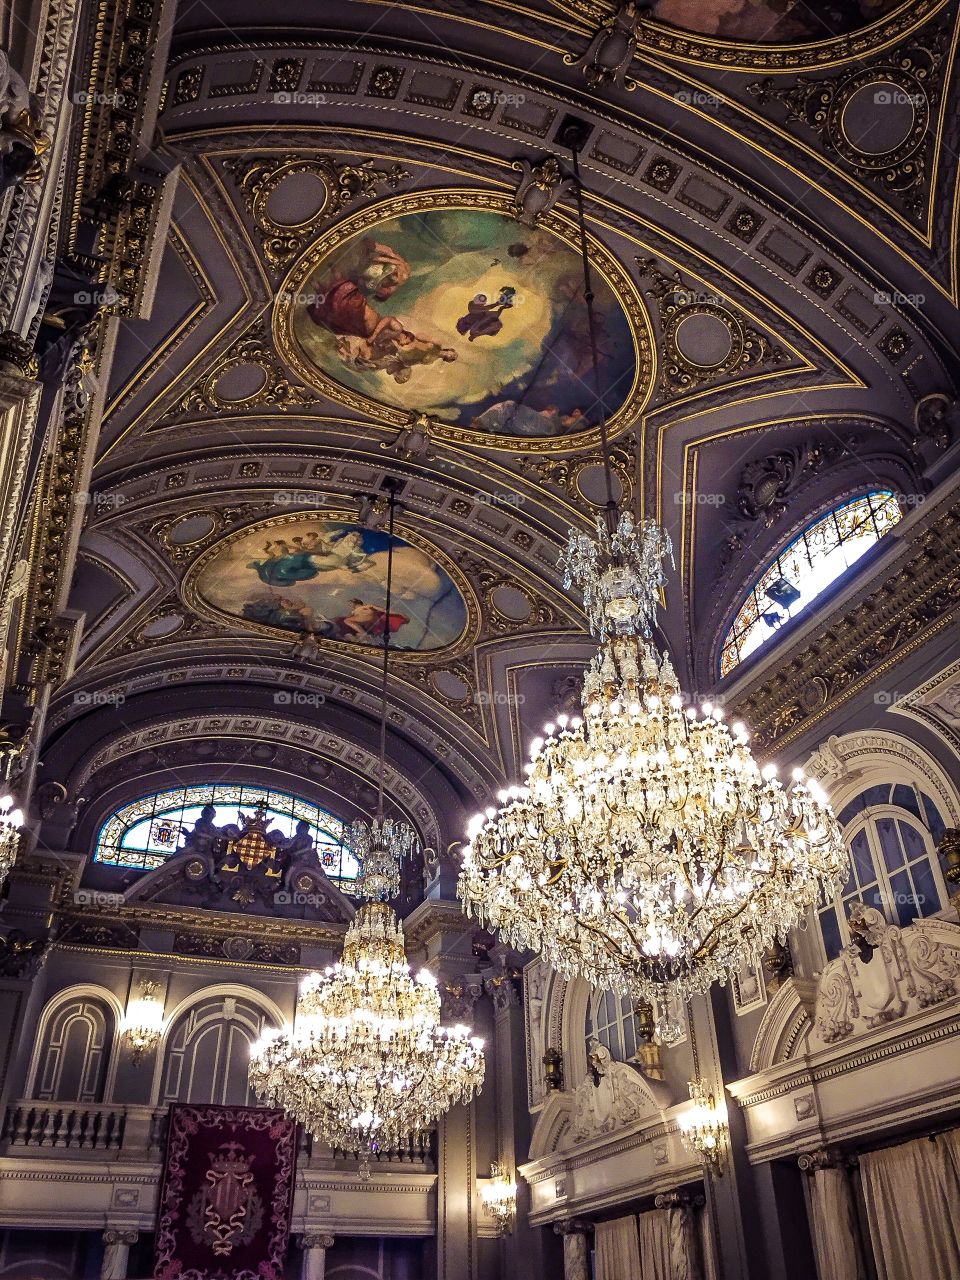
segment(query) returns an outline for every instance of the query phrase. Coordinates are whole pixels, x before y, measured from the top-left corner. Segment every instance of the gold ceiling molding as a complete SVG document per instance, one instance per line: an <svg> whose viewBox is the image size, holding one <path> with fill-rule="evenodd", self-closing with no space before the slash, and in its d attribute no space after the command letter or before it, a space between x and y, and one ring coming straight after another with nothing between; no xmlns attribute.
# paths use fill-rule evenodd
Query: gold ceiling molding
<svg viewBox="0 0 960 1280"><path fill-rule="evenodd" d="M257 711L229 714L208 712L190 716L167 716L142 727L121 733L106 746L86 757L69 779L70 793L77 796L87 790L89 782L113 764L124 761L139 751L204 739L272 742L314 755L335 768L341 768L367 788L378 775L378 758L376 753L319 723L317 715L308 707L300 717L282 705L273 714ZM385 779L388 794L423 834L426 843L437 845L439 838L438 820L433 806L415 780L408 778L388 756ZM329 779L328 774L321 778L312 778L312 785L322 788ZM308 773L303 780L311 782Z"/></svg>
<svg viewBox="0 0 960 1280"><path fill-rule="evenodd" d="M265 319L259 319L218 358L211 368L172 408L171 414L215 414L227 412L246 412L266 408L284 411L303 408L320 400L320 395L309 387L291 380L276 355ZM238 371L252 370L254 378L260 378L259 386L254 383L253 389L235 396L224 395L218 388L229 374Z"/></svg>
<svg viewBox="0 0 960 1280"><path fill-rule="evenodd" d="M410 175L402 166L377 167L372 159L347 163L339 162L328 156L307 156L288 154L279 156L239 157L226 161L225 168L234 176L237 186L262 242L264 255L273 268L285 268L319 232L321 228L358 201L370 199L384 187L395 189ZM301 174L318 178L326 193L324 201L314 214L297 223L282 223L270 211L271 202L286 181Z"/></svg>
<svg viewBox="0 0 960 1280"><path fill-rule="evenodd" d="M293 334L293 300L306 295L317 263L361 232L374 230L382 223L406 214L450 210L489 211L513 218L517 212L514 197L489 190L437 189L410 193L375 203L339 222L318 238L281 284L273 317L273 333L278 352L304 382L315 385L326 397L396 430L411 424L411 414L357 392L331 378L304 355ZM639 291L622 265L597 239L591 239L591 261L596 272L606 281L626 315L634 341L635 378L621 407L609 417L608 427L612 438L624 431L643 410L652 391L655 361L650 318ZM490 449L521 450L526 453L570 453L598 441L597 429L543 438L488 434L431 418L432 435L437 439ZM549 232L574 251L579 252L575 221L562 213L551 211L539 215L538 228Z"/></svg>
<svg viewBox="0 0 960 1280"><path fill-rule="evenodd" d="M240 502L235 504L202 506L181 510L145 525L138 526L138 530L160 545L176 565L184 565L219 538L222 533L242 522L247 523L256 516L275 509L277 503L265 500L260 502ZM186 541L176 541L176 530L193 521L201 522L205 520L210 522L206 532Z"/></svg>
<svg viewBox="0 0 960 1280"><path fill-rule="evenodd" d="M770 78L747 85L747 90L762 107L774 100L786 110L786 123L796 123L816 134L824 148L845 163L863 182L875 185L885 196L901 201L911 217L925 224L928 220L930 176L928 161L940 139L933 137L929 126L941 98L936 77L945 53L933 43L938 34L932 31L914 39L881 62L829 78L797 77L787 86ZM874 100L884 92L891 99L891 83L914 114L907 135L895 145L881 152L871 152L857 146L847 135L844 118L850 102L865 90L875 86Z"/></svg>
<svg viewBox="0 0 960 1280"><path fill-rule="evenodd" d="M718 296L698 291L685 285L679 270L664 272L656 264L656 259L637 257L636 261L640 276L653 282L645 291L658 307L661 330L660 377L658 391L672 397L724 379L733 379L783 365L788 357L783 347L748 323ZM728 346L725 354L718 350L715 359L698 361L682 350L680 338L682 328L693 322L695 317L704 317L725 332Z"/></svg>
<svg viewBox="0 0 960 1280"><path fill-rule="evenodd" d="M921 25L932 15L949 4L951 0L906 0L896 11L854 31L820 41L783 45L740 42L686 32L646 18L640 24L638 57L648 52L695 64L715 64L718 68L751 71L787 72L828 66L854 59L859 60L881 51ZM588 0L569 0L575 11L599 7ZM568 1L563 0L563 7L568 8Z"/></svg>
<svg viewBox="0 0 960 1280"><path fill-rule="evenodd" d="M838 615L824 617L816 632L793 647L777 664L776 672L747 685L734 699L738 712L750 726L756 743L764 752L780 751L947 626L960 609L960 510L952 505L921 532L907 535L911 549L910 557L899 562L888 579Z"/></svg>

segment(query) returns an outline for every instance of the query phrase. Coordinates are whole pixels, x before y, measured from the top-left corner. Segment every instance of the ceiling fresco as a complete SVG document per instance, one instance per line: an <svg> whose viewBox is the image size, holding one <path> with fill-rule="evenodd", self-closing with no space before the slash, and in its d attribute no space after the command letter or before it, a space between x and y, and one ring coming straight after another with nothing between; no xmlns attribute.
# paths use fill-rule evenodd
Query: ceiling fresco
<svg viewBox="0 0 960 1280"><path fill-rule="evenodd" d="M650 14L658 20L691 31L722 37L733 41L785 44L823 40L851 32L880 19L902 6L902 0L826 0L809 4L804 0L655 0Z"/></svg>
<svg viewBox="0 0 960 1280"><path fill-rule="evenodd" d="M361 228L351 233L351 224L311 248L289 278L278 304L281 321L291 327L296 361L305 377L323 375L318 385L339 400L343 384L377 404L430 415L502 444L502 436L517 440L578 435L597 425L598 405L582 291L582 266L575 249L549 231L520 225L516 219L487 209L448 207L441 192L432 210L394 215L388 204L381 222L363 216ZM608 417L614 417L632 395L638 379L638 339L611 283L601 277L596 286L595 313Z"/></svg>
<svg viewBox="0 0 960 1280"><path fill-rule="evenodd" d="M461 591L435 556L396 536L393 547L393 597L387 613L386 587L389 538L385 532L346 522L316 519L299 513L242 529L206 553L190 577L188 591L195 592L199 603L260 630L290 632L316 640L382 648L388 627L391 646L399 651L426 651L449 647L461 638L467 623L467 608Z"/></svg>
<svg viewBox="0 0 960 1280"><path fill-rule="evenodd" d="M170 175L169 228L157 256L152 306L119 323L92 479L69 609L81 617L73 675L50 704L44 775L91 817L128 801L164 767L193 780L307 778L310 800L351 818L368 810L378 742L381 642L387 626L396 651L387 739L390 804L411 815L443 855L469 814L521 771L529 739L576 702L577 679L593 648L557 561L570 528L589 530L604 504L603 469L565 120L573 113L585 133L580 161L614 483L625 504L664 523L676 553L658 622L688 692L707 697L736 604L779 547L842 497L885 486L919 506L956 432L957 194L937 156L960 148L954 72L958 6L938 0L896 4L657 0L651 11L594 0L422 0L416 5L329 0L319 21L297 0L183 0L178 9L152 164ZM382 496L395 483L398 495L397 592L386 618ZM732 676L747 681L790 640L775 641Z"/></svg>

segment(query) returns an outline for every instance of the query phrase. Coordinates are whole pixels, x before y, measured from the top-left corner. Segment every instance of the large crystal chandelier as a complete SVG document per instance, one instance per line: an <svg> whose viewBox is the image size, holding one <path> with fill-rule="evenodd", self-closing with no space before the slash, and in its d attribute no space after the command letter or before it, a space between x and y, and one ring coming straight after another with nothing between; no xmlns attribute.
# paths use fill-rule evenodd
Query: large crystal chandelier
<svg viewBox="0 0 960 1280"><path fill-rule="evenodd" d="M15 799L6 791L0 798L0 883L1 885L14 865L19 847L20 834L24 821L23 811L15 807Z"/></svg>
<svg viewBox="0 0 960 1280"><path fill-rule="evenodd" d="M458 1101L467 1101L482 1084L484 1075L483 1043L466 1026L440 1026L440 999L435 978L426 970L413 978L405 953L402 929L388 901L400 893L400 861L417 849L417 836L407 823L383 815L383 791L390 625L385 625L380 740L380 787L376 818L355 824L351 843L361 865L355 893L364 901L347 931L341 959L324 973L310 973L301 984L292 1031L269 1030L251 1051L250 1080L253 1088L268 1104L280 1106L334 1149L358 1155L365 1175L372 1156L404 1145ZM390 611L395 492L391 489L385 613Z"/></svg>
<svg viewBox="0 0 960 1280"><path fill-rule="evenodd" d="M580 588L592 632L601 644L584 677L582 718L559 717L533 745L525 783L500 793L501 806L472 820L458 888L465 907L516 947L536 949L558 972L666 1005L669 985L684 1000L756 958L846 877L847 859L839 827L820 789L797 772L789 789L781 785L772 764L761 770L750 751L744 726L725 727L722 710L705 703L701 711L685 705L672 663L654 644L653 627L671 542L659 525L617 511L605 421L599 422L609 501L593 538L573 530L563 558L566 586ZM577 151L573 152L590 332L595 334ZM594 340L594 368L599 403L603 403Z"/></svg>
<svg viewBox="0 0 960 1280"><path fill-rule="evenodd" d="M362 905L346 934L342 959L324 974L311 973L302 981L293 1033L267 1032L251 1054L250 1081L267 1103L280 1105L315 1135L335 1148L367 1157L403 1145L410 1135L424 1131L457 1101L467 1101L482 1084L484 1073L483 1043L464 1026L440 1027L440 996L433 975L423 970L415 979L406 960L402 930L391 908L382 902Z"/></svg>

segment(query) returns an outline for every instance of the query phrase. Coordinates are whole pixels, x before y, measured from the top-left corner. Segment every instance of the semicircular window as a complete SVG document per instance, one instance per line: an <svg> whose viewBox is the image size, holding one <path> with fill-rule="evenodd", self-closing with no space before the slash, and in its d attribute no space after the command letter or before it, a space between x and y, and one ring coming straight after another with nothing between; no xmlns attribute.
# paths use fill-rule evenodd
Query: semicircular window
<svg viewBox="0 0 960 1280"><path fill-rule="evenodd" d="M358 863L345 844L346 824L322 808L287 793L245 784L216 783L194 785L157 792L127 804L110 816L99 831L93 861L124 867L148 870L158 867L183 849L183 841L200 817L202 808L211 804L217 811L214 820L219 827L239 821L239 815L253 816L258 811L267 821L267 830L291 837L300 821L307 821L318 858L328 875L343 888L351 885L359 873Z"/></svg>
<svg viewBox="0 0 960 1280"><path fill-rule="evenodd" d="M841 504L810 525L767 565L743 602L724 641L720 661L720 675L725 676L772 637L786 623L804 610L829 586L853 565L901 519L901 508L892 490L882 489L868 492Z"/></svg>

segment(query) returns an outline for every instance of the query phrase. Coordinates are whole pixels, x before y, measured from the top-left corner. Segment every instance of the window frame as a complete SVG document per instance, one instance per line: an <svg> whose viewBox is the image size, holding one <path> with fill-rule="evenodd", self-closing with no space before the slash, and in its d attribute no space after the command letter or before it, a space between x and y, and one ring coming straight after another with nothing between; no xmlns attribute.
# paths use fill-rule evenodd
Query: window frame
<svg viewBox="0 0 960 1280"><path fill-rule="evenodd" d="M717 678L725 679L753 659L797 619L807 616L813 608L845 574L853 572L872 551L902 520L903 512L881 532L879 528L877 509L886 508L891 502L900 505L899 493L893 486L859 491L829 507L781 545L764 563L740 598L728 626L723 631L716 660ZM869 505L875 539L853 562L839 571L795 613L787 615L781 623L767 632L756 646L748 652L741 654L741 641L761 623L763 611L777 607L773 600L764 604L758 592L764 580L775 573L783 574L782 559L800 542L806 543L810 535L832 520L838 532L838 540L829 554L851 540L840 533L837 516L847 508L865 500ZM756 618L738 628L739 620L752 601ZM726 655L732 647L736 656L732 664L725 670Z"/></svg>
<svg viewBox="0 0 960 1280"><path fill-rule="evenodd" d="M151 824L167 815L174 815L209 804L217 809L217 823L223 825L230 822L236 812L254 813L259 797L267 799L267 811L292 822L306 819L315 834L314 849L326 874L341 889L348 891L355 883L360 869L343 875L345 859L356 860L350 850L347 838L349 823L317 804L291 792L263 784L229 780L225 781L188 783L145 793L113 809L98 826L90 860L97 865L144 873L155 871L185 851L178 841L168 852L146 849L123 849L123 841L131 830L146 822ZM322 853L333 846L338 854L335 866L325 866ZM217 799L217 791L238 792L237 800Z"/></svg>
<svg viewBox="0 0 960 1280"><path fill-rule="evenodd" d="M905 862L902 867L891 873L887 867L876 824L885 817L909 825L919 833L923 842L926 862L930 866L939 897L939 903L935 910L925 915L918 913L915 919L929 918L944 910L948 896L936 844L929 829L921 819L904 807L887 801L881 803L867 804L843 828L843 840L852 866L851 844L858 834L864 832L874 871L874 880L869 882L871 888L875 884L879 902L867 902L883 912L888 923L902 927L896 910L896 896L889 879L922 861L921 856ZM824 964L837 957L829 955L821 922L823 914L829 910L834 911L843 948L852 942L845 906L855 901L863 901L864 888L859 887L845 897L841 889L830 901L816 910L817 932Z"/></svg>

